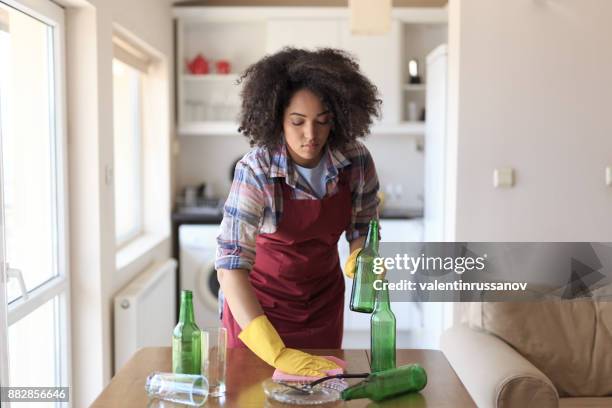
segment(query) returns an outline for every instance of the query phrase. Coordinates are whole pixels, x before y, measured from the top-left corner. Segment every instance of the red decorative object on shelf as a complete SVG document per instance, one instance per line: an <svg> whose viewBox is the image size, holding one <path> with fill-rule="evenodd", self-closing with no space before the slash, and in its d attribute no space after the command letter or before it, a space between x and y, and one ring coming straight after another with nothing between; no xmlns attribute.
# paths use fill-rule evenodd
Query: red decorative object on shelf
<svg viewBox="0 0 612 408"><path fill-rule="evenodd" d="M229 74L231 69L231 66L229 61L225 60L220 60L216 62L216 70L217 74Z"/></svg>
<svg viewBox="0 0 612 408"><path fill-rule="evenodd" d="M190 73L196 75L201 75L209 73L209 62L202 54L198 54L191 62L187 61L187 68Z"/></svg>

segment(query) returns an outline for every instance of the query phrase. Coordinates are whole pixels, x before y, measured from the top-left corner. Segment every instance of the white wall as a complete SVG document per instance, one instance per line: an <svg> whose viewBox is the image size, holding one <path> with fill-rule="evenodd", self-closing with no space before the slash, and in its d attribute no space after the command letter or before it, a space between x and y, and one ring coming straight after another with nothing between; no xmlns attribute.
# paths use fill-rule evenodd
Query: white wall
<svg viewBox="0 0 612 408"><path fill-rule="evenodd" d="M112 35L116 23L125 31L138 38L167 63L168 89L157 88L158 95L163 95L169 106L159 132L166 137L161 143L170 144L172 116L172 26L170 2L166 0L88 0L63 0L62 5L66 8L67 42L68 122L70 193L70 220L72 351L72 379L71 402L74 407L88 406L110 380L112 369L112 297L117 290L136 275L148 263L155 259L166 259L170 253L169 236L162 240L138 259L121 270L116 269L116 257L112 182L105 182L109 175L112 179L113 155L112 53ZM160 158L159 166L167 176L159 180L160 196L169 214L170 202L170 156Z"/></svg>
<svg viewBox="0 0 612 408"><path fill-rule="evenodd" d="M612 13L612 2L605 0L451 0L449 10L450 57L449 78L449 137L457 146L456 240L589 241L612 241L612 189L604 184L604 167L612 163L612 123L609 110L612 105L612 48L609 44L612 33L609 17ZM492 183L493 168L510 166L516 169L516 187L509 189L494 189Z"/></svg>
<svg viewBox="0 0 612 408"><path fill-rule="evenodd" d="M230 167L235 160L241 157L251 149L246 137L237 135L224 135L222 136L179 136L180 142L180 152L177 161L177 184L179 193L186 186L199 184L204 182L214 190L214 194L225 199L229 191L230 181Z"/></svg>

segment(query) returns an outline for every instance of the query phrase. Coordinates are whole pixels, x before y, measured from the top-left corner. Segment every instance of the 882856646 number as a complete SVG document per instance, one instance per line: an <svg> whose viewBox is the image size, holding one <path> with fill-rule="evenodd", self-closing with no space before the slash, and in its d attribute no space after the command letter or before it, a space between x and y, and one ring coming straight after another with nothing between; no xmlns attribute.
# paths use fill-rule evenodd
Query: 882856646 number
<svg viewBox="0 0 612 408"><path fill-rule="evenodd" d="M69 402L69 387L0 387L0 402Z"/></svg>

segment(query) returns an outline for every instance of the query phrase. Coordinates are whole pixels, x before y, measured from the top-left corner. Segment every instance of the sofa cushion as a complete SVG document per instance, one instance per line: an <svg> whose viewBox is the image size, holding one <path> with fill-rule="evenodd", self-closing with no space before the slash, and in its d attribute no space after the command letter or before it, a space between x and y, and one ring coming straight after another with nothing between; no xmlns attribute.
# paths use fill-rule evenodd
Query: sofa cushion
<svg viewBox="0 0 612 408"><path fill-rule="evenodd" d="M468 324L473 328L479 328L500 338L516 350L545 374L556 387L561 397L589 397L612 396L612 301L574 300L568 301L548 300L543 302L520 303L505 302L491 303L473 303L465 316Z"/></svg>
<svg viewBox="0 0 612 408"><path fill-rule="evenodd" d="M612 408L612 397L607 398L563 398L559 400L559 408Z"/></svg>

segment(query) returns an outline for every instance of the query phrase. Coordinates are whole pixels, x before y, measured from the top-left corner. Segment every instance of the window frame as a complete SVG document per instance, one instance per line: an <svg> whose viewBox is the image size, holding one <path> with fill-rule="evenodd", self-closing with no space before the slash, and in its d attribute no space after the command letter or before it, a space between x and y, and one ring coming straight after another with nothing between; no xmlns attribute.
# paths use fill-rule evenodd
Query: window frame
<svg viewBox="0 0 612 408"><path fill-rule="evenodd" d="M0 0L3 5L24 13L51 27L53 31L50 53L53 84L52 97L50 101L51 119L50 125L54 131L52 162L55 198L53 212L57 229L54 243L57 248L55 263L58 268L58 274L37 287L28 292L27 299L22 296L8 304L6 296L7 272L7 264L5 260L3 192L0 188L0 341L0 383L9 385L8 348L8 327L26 317L48 301L54 299L55 320L56 374L56 381L63 386L71 386L72 380L70 305L69 230L68 224L69 214L68 149L66 111L66 95L65 16L63 8L49 0ZM0 186L2 186L2 167L0 162ZM0 136L0 161L2 150ZM11 403L6 403L9 408Z"/></svg>

